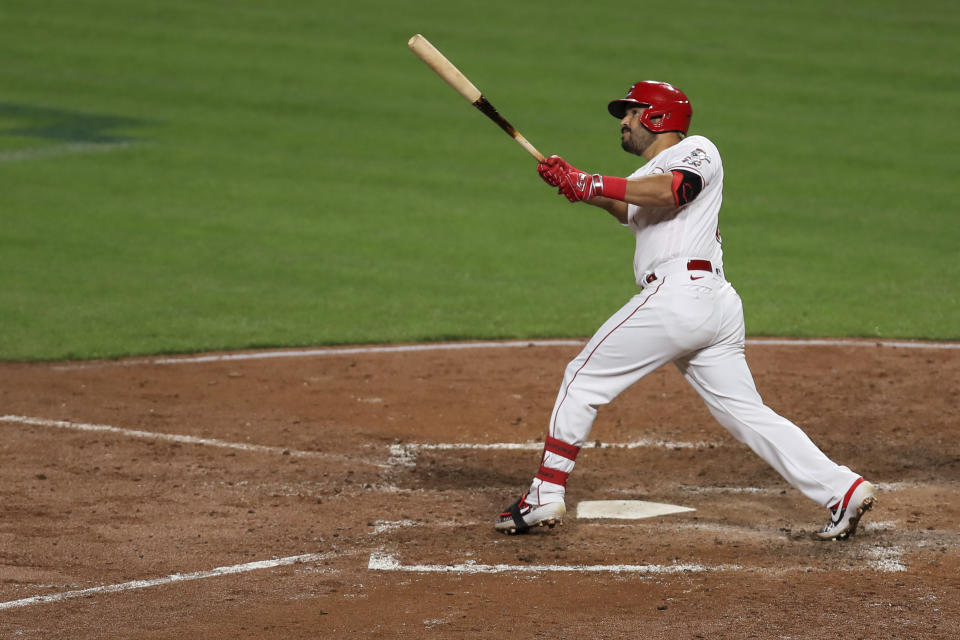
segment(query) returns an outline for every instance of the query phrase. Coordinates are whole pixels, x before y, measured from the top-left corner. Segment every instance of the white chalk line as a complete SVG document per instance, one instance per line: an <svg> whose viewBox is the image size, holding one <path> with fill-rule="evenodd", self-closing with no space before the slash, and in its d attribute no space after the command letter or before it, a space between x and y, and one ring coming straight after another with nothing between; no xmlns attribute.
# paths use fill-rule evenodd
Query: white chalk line
<svg viewBox="0 0 960 640"><path fill-rule="evenodd" d="M858 340L842 339L793 339L759 338L759 339L746 339L747 346L793 346L797 347L818 346L879 347L913 349L940 349L955 350L960 349L960 343L946 342L915 342L865 339Z"/></svg>
<svg viewBox="0 0 960 640"><path fill-rule="evenodd" d="M353 463L363 463L384 468L400 466L414 467L417 454L422 451L473 450L481 451L498 450L514 450L537 451L542 450L543 442L509 443L410 443L389 445L389 457L385 464L376 463L353 456L246 443L240 443L180 434L171 434L122 428L107 425L82 423L15 415L2 415L0 422L15 423L82 431L103 432L129 437L215 447L296 457L310 457L341 460ZM629 449L642 448L691 449L714 448L724 445L720 442L690 442L652 439L643 439L625 443L608 443L593 441L583 444L581 449Z"/></svg>
<svg viewBox="0 0 960 640"><path fill-rule="evenodd" d="M562 572L569 573L629 573L668 574L690 572L694 573L720 571L733 571L745 569L739 565L716 565L712 566L690 563L684 563L672 565L636 565L624 564L602 565L534 565L480 564L472 561L456 564L423 564L405 565L394 555L381 552L373 552L368 563L368 569L374 571L397 572L474 574Z"/></svg>
<svg viewBox="0 0 960 640"><path fill-rule="evenodd" d="M115 435L150 440L155 440L296 457L310 457L324 459L334 459L352 463L360 463L382 468L415 467L417 454L423 451L475 450L480 451L507 450L540 451L544 445L540 442L510 443L410 443L389 445L389 457L385 463L372 462L355 456L293 449L285 447L232 442L180 434L171 434L122 428L107 425L83 423L15 415L2 415L0 422L13 423L81 431L110 433ZM720 442L692 442L650 439L623 443L608 443L593 441L583 444L581 449L632 449L639 448L693 449L716 448L724 445Z"/></svg>
<svg viewBox="0 0 960 640"><path fill-rule="evenodd" d="M229 566L218 567L210 570L181 574L174 574L158 578L132 581L124 583L38 596L0 603L0 610L4 610L40 604L65 601L71 599L100 594L122 592L160 586L168 584L239 574L264 569L325 560L335 555L326 552L325 554L306 554Z"/></svg>
<svg viewBox="0 0 960 640"><path fill-rule="evenodd" d="M274 446L232 442L179 434L170 434L120 428L107 425L79 423L14 415L0 416L0 422L13 423L91 432L104 432L116 435L151 440L156 440L237 450L295 457L309 457L325 459L333 459L382 467L383 465L352 456L313 451L306 451Z"/></svg>
<svg viewBox="0 0 960 640"><path fill-rule="evenodd" d="M391 452L402 449L410 451L433 450L461 450L465 449L484 450L539 450L543 448L543 442L531 441L533 442L515 443L504 442L500 443L411 443L391 445ZM597 441L591 441L581 444L579 449L624 449L647 448L698 449L724 447L724 442L714 441L699 441L695 442L654 439L641 439L624 443L616 443Z"/></svg>
<svg viewBox="0 0 960 640"><path fill-rule="evenodd" d="M755 574L781 575L791 573L805 573L811 570L806 566L767 568L734 564L706 565L698 563L658 564L632 564L556 565L550 564L534 565L482 564L472 560L455 564L402 564L397 555L381 552L372 552L368 562L368 569L372 571L392 572L461 574L550 573L570 573L593 574L598 573L664 575L689 573L744 572ZM879 549L870 552L876 558L867 563L867 568L883 572L900 572L908 570L900 561L899 550ZM857 571L855 567L842 566L839 571Z"/></svg>
<svg viewBox="0 0 960 640"><path fill-rule="evenodd" d="M583 346L585 342L577 340L528 340L519 342L509 341L458 343L433 343L409 345L316 348L312 349L206 355L202 356L91 362L56 366L52 368L59 370L70 370L92 368L107 366L162 365L239 361L280 358L293 358L365 354L399 353L427 351L502 348L517 348L539 346Z"/></svg>
<svg viewBox="0 0 960 640"><path fill-rule="evenodd" d="M645 527L659 529L665 528L673 530L720 533L741 537L752 536L767 538L778 530L770 527L749 526L704 522L672 522L666 525L663 521L643 522L635 520L628 523L592 522L582 522L579 526L595 526L606 528L636 529ZM379 520L372 523L373 529L367 534L375 536L405 528L418 527L427 529L438 528L464 528L490 525L489 521L472 520L427 522L406 519L397 521ZM895 530L897 525L896 521L877 521L861 524L859 531L864 532L889 532Z"/></svg>
<svg viewBox="0 0 960 640"><path fill-rule="evenodd" d="M587 341L567 339L563 340L535 340L452 343L433 343L409 345L338 347L244 353L218 354L196 356L104 361L53 366L54 370L73 370L112 366L162 365L239 361L279 358L294 358L368 354L379 354L433 351L502 348L546 347L564 346L583 347ZM914 349L960 349L960 343L940 342L913 342L882 340L816 339L770 339L746 339L747 346L792 346L797 347L822 346L879 347Z"/></svg>

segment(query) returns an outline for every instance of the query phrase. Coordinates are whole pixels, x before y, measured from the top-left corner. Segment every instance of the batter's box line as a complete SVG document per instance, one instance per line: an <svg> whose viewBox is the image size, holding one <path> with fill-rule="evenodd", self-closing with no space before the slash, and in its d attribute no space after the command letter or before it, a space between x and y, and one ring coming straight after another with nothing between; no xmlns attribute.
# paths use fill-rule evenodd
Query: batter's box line
<svg viewBox="0 0 960 640"><path fill-rule="evenodd" d="M506 443L403 443L390 445L387 466L415 467L417 455L423 451L460 451L465 450L488 451L541 451L545 445L541 442ZM658 448L678 450L687 449L710 449L724 446L724 442L712 441L687 442L656 439L642 439L625 443L607 443L596 441L584 443L580 449L617 449Z"/></svg>
<svg viewBox="0 0 960 640"><path fill-rule="evenodd" d="M131 581L125 583L101 586L32 597L0 603L0 611L42 604L59 602L101 594L114 593L143 589L177 583L235 575L266 569L321 562L333 558L342 557L342 553L327 552L307 554L264 560L229 566L222 566L209 570L190 573L180 573L158 578Z"/></svg>
<svg viewBox="0 0 960 640"><path fill-rule="evenodd" d="M383 468L385 465L355 456L314 451L307 451L275 446L233 442L180 434L171 434L121 428L108 425L91 424L14 415L1 415L0 423L22 424L34 426L89 432L104 432L118 436L155 441L164 441L184 444L206 446L250 452L265 453L285 456L337 460L354 464L363 464Z"/></svg>
<svg viewBox="0 0 960 640"><path fill-rule="evenodd" d="M540 573L551 572L574 573L630 573L653 574L694 573L744 570L741 565L718 565L712 566L689 563L670 565L633 565L625 564L603 565L530 565L482 564L472 561L456 564L425 564L403 565L396 555L380 552L373 552L370 557L367 568L372 571L426 573L483 574L510 573Z"/></svg>
<svg viewBox="0 0 960 640"><path fill-rule="evenodd" d="M743 572L779 575L794 573L809 573L813 569L803 566L779 568L750 567L736 564L706 565L697 563L659 564L562 565L531 565L483 564L472 561L454 564L402 564L396 555L383 552L372 552L368 562L368 569L372 571L389 572L458 574L550 573L597 573L659 575L728 572ZM873 557L864 568L884 572L902 572L907 570L900 560L899 549L876 548L869 553ZM857 571L856 567L845 566L838 569L842 571ZM823 569L819 572L831 571L833 569Z"/></svg>

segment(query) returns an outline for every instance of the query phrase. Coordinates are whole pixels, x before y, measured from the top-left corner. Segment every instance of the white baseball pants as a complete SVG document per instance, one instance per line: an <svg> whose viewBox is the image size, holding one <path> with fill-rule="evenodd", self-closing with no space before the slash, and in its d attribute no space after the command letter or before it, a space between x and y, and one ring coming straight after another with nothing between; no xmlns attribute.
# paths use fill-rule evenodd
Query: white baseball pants
<svg viewBox="0 0 960 640"><path fill-rule="evenodd" d="M531 486L529 501L541 504L563 500L567 475L574 469L577 448L588 440L599 406L607 404L628 387L666 363L673 362L706 403L714 418L738 440L747 445L804 495L824 506L836 504L859 476L846 467L835 464L798 427L763 404L744 356L745 332L742 305L738 294L723 277L704 271L688 271L686 260L669 262L657 268L653 280L598 330L578 356L568 364L553 411L541 469Z"/></svg>

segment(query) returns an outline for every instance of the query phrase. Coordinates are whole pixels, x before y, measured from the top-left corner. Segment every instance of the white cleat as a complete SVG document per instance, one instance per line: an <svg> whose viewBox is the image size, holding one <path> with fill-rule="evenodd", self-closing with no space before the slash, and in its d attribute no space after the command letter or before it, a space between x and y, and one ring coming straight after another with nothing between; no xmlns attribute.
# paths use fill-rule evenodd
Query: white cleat
<svg viewBox="0 0 960 640"><path fill-rule="evenodd" d="M843 500L830 508L831 516L829 523L816 533L816 537L822 540L844 540L853 535L863 514L876 504L876 491L872 484L860 478L848 490Z"/></svg>
<svg viewBox="0 0 960 640"><path fill-rule="evenodd" d="M563 525L562 521L566 511L564 502L556 502L535 506L528 504L526 500L528 494L524 493L513 505L499 515L495 523L496 530L509 534L525 533L532 527L545 525L551 528L559 524Z"/></svg>

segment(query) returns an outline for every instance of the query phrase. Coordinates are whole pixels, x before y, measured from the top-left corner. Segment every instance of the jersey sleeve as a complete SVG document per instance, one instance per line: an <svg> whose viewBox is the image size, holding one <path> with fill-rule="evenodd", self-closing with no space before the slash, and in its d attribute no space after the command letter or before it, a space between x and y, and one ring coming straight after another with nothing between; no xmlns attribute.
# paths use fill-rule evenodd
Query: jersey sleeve
<svg viewBox="0 0 960 640"><path fill-rule="evenodd" d="M667 171L689 171L701 177L704 189L719 174L721 165L718 151L714 145L707 139L701 136L693 136L685 139L675 146L667 167Z"/></svg>

